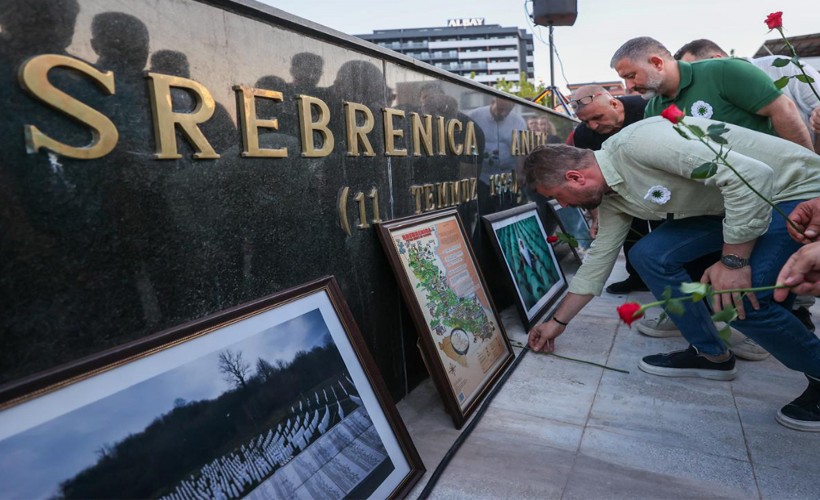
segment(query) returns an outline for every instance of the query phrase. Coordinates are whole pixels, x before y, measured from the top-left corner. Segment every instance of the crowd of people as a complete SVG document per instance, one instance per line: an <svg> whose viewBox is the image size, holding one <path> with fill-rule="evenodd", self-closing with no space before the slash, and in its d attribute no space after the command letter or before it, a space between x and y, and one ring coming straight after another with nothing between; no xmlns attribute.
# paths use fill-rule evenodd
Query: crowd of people
<svg viewBox="0 0 820 500"><path fill-rule="evenodd" d="M757 361L772 355L789 368L806 374L809 388L775 414L778 422L791 429L820 432L820 339L816 336L808 308L820 290L820 242L815 242L820 230L820 103L808 83L792 78L781 92L774 81L799 71L795 64L773 66L774 57L747 59L731 57L711 40L694 40L673 54L663 44L647 36L626 41L613 55L610 64L634 95L614 97L602 86L588 85L575 90L570 102L580 122L565 145L547 145L532 152L525 160L524 172L528 186L542 195L555 198L561 205L587 208L592 214L596 240L552 318L529 331L529 344L534 351L554 351L555 341L590 300L601 293L623 246L628 279L608 285L606 292L620 294L649 289L659 300L685 297L680 283L701 281L720 291L708 301L677 301L683 309L640 321L637 331L655 337L682 335L690 346L684 350L645 356L638 365L642 371L659 376L731 380L736 377L735 356ZM686 139L662 112L673 105L684 112L686 125L715 130L725 123L726 163L707 178L692 174L704 164L715 163L715 153L699 141ZM731 325L746 337L743 341L727 347L712 317L725 308L737 312ZM820 73L803 65L816 88L820 90ZM744 290L778 283L790 287L749 292ZM772 206L788 216L790 224L772 210ZM796 303L794 294L805 294Z"/></svg>

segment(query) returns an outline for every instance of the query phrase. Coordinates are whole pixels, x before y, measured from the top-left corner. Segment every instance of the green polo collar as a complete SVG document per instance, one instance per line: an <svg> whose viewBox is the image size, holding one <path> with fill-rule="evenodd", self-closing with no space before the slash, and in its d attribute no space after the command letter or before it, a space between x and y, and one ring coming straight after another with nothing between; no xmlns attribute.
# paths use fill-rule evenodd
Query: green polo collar
<svg viewBox="0 0 820 500"><path fill-rule="evenodd" d="M693 78L693 71L690 63L683 61L677 61L680 75L679 84L677 91L674 97L658 96L658 97L663 105L662 108L665 108L669 104L674 103L678 96L680 96L683 90L692 84Z"/></svg>

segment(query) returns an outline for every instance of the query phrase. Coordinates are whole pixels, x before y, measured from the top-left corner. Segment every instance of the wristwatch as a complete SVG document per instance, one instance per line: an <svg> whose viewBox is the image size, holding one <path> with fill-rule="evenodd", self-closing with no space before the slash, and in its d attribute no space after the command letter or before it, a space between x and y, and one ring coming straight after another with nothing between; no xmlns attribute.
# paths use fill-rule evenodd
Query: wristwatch
<svg viewBox="0 0 820 500"><path fill-rule="evenodd" d="M743 268L749 264L749 260L733 254L727 254L722 256L720 260L723 265L730 269L734 270Z"/></svg>

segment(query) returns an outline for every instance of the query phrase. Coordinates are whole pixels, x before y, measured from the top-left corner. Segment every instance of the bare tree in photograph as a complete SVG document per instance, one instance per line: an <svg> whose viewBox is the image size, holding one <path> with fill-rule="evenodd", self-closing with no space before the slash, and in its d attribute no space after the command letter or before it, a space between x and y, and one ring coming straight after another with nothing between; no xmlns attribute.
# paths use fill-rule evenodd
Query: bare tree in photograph
<svg viewBox="0 0 820 500"><path fill-rule="evenodd" d="M279 370L270 363L262 358L258 358L256 366L256 373L258 377L265 381L273 380L276 375L278 374Z"/></svg>
<svg viewBox="0 0 820 500"><path fill-rule="evenodd" d="M219 361L219 369L222 374L225 381L233 385L237 388L247 389L247 380L250 370L250 364L244 361L241 350L234 352L228 349L219 353L218 357Z"/></svg>

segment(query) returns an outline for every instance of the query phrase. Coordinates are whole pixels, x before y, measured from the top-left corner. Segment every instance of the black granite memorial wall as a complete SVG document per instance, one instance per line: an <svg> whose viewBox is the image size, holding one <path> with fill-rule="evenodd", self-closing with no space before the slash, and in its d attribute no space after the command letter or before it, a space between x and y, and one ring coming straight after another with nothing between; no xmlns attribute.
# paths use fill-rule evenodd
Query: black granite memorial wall
<svg viewBox="0 0 820 500"><path fill-rule="evenodd" d="M0 11L0 382L7 384L197 318L330 274L335 275L393 396L399 400L427 374L415 345L416 334L374 230L374 222L455 205L471 232L491 287L495 256L481 237L480 215L528 201L515 182L514 170L534 144L563 141L575 122L543 108L255 2L172 0L137 2L122 0L9 0Z"/></svg>

